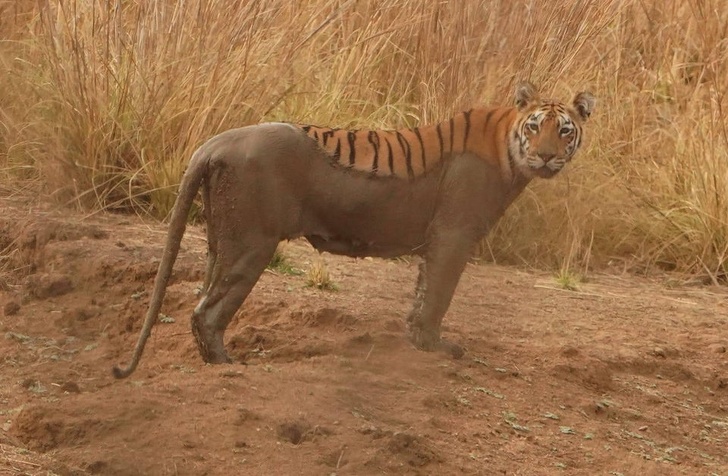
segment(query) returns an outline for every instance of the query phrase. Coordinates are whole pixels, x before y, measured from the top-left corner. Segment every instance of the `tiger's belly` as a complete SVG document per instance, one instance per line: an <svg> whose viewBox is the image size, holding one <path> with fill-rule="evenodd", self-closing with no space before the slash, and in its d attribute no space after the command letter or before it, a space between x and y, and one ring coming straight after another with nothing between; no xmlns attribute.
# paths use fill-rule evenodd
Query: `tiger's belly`
<svg viewBox="0 0 728 476"><path fill-rule="evenodd" d="M371 257L392 258L404 255L419 254L425 247L421 245L416 245L397 243L371 242L367 243L354 239L348 239L340 237L327 237L320 235L306 235L305 237L313 247L319 251L359 258L366 257Z"/></svg>
<svg viewBox="0 0 728 476"><path fill-rule="evenodd" d="M307 201L301 233L317 250L357 257L391 257L424 252L427 231L433 217L437 201L437 185L439 180L436 174L409 182L398 178L387 179L363 177L352 174L339 178L328 187L316 187L317 193Z"/></svg>

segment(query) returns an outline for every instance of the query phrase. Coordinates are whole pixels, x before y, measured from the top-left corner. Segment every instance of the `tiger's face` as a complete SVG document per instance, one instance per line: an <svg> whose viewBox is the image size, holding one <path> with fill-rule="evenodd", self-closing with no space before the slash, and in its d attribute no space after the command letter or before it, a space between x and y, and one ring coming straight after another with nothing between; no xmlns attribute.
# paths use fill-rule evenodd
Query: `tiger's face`
<svg viewBox="0 0 728 476"><path fill-rule="evenodd" d="M519 114L513 128L510 143L510 152L515 167L527 178L539 177L550 178L556 175L571 160L581 145L582 137L582 125L589 117L595 104L595 99L589 92L582 92L576 95L570 106L554 100L541 100L531 83L523 83L518 86L516 93L516 104Z"/></svg>

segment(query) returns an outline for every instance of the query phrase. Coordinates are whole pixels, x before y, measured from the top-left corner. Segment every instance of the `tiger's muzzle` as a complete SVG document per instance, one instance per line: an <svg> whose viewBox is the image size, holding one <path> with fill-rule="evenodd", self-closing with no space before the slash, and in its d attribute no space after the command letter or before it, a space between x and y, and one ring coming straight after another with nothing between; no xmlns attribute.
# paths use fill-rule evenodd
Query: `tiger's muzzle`
<svg viewBox="0 0 728 476"><path fill-rule="evenodd" d="M538 176L544 178L550 178L563 169L568 160L565 156L548 155L529 155L527 158L527 166Z"/></svg>

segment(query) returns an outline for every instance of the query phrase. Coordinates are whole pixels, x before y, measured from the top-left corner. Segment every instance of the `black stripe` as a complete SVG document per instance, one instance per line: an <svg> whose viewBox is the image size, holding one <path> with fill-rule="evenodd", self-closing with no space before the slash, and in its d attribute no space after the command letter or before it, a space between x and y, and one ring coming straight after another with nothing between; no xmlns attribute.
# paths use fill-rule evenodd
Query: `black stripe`
<svg viewBox="0 0 728 476"><path fill-rule="evenodd" d="M470 110L463 113L464 114L465 124L465 129L463 143L463 151L467 150L467 140L469 135L470 125L470 116L472 112L472 110Z"/></svg>
<svg viewBox="0 0 728 476"><path fill-rule="evenodd" d="M450 148L449 150L450 154L453 154L454 133L454 118L451 118L449 122L450 128L450 132L449 130L450 136Z"/></svg>
<svg viewBox="0 0 728 476"><path fill-rule="evenodd" d="M339 138L337 138L337 142L335 150L333 154L334 158L338 161L339 161L341 153L341 142Z"/></svg>
<svg viewBox="0 0 728 476"><path fill-rule="evenodd" d="M391 145L387 137L385 137L385 143L387 144L388 152L388 164L390 171L390 175L394 175L393 153Z"/></svg>
<svg viewBox="0 0 728 476"><path fill-rule="evenodd" d="M313 137L318 143L319 141L318 131L314 130L313 135L314 133Z"/></svg>
<svg viewBox="0 0 728 476"><path fill-rule="evenodd" d="M379 144L380 146L379 135L374 131L370 131L368 134L368 141L372 144L374 151L373 161L372 166L372 171L375 172L378 170L378 166Z"/></svg>
<svg viewBox="0 0 728 476"><path fill-rule="evenodd" d="M414 178L414 172L412 166L411 150L408 142L398 130L396 134L399 143L405 156L406 167L409 178Z"/></svg>
<svg viewBox="0 0 728 476"><path fill-rule="evenodd" d="M328 139L333 137L334 135L334 131L333 129L329 129L327 130L322 132L322 137L323 145L325 146L327 145L327 141Z"/></svg>
<svg viewBox="0 0 728 476"><path fill-rule="evenodd" d="M354 146L356 138L355 132L349 131L347 134L348 141L350 150L349 155L349 165L352 166L355 164L355 148Z"/></svg>
<svg viewBox="0 0 728 476"><path fill-rule="evenodd" d="M414 128L414 131L419 141L422 153L421 156L422 160L423 172L426 171L426 154L423 140L420 132L418 128Z"/></svg>
<svg viewBox="0 0 728 476"><path fill-rule="evenodd" d="M308 133L311 128L311 126L309 125L305 125L307 126L302 126L301 128L307 135Z"/></svg>
<svg viewBox="0 0 728 476"><path fill-rule="evenodd" d="M510 145L507 149L508 157L508 161L512 178L515 178L515 159L512 153ZM514 140L517 139L517 132L513 131Z"/></svg>
<svg viewBox="0 0 728 476"><path fill-rule="evenodd" d="M437 136L438 136L439 148L440 153L439 160L442 160L444 153L444 147L442 133L441 126L439 122L436 126Z"/></svg>
<svg viewBox="0 0 728 476"><path fill-rule="evenodd" d="M488 129L488 126L490 121L497 110L497 109L494 108L489 110L486 114L484 122L484 131Z"/></svg>

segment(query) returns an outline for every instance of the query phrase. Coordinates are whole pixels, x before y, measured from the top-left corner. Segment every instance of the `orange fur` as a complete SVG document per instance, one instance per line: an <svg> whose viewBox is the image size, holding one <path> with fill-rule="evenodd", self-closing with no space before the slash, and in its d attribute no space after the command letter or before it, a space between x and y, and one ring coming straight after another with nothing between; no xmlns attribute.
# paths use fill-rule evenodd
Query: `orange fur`
<svg viewBox="0 0 728 476"><path fill-rule="evenodd" d="M411 129L387 130L369 130L365 129L353 131L297 124L308 136L317 141L319 145L338 165L381 176L392 176L402 178L415 178L437 167L448 157L465 152L470 152L498 166L507 163L508 147L508 134L518 116L517 108L479 108L457 114L452 119L439 123Z"/></svg>

